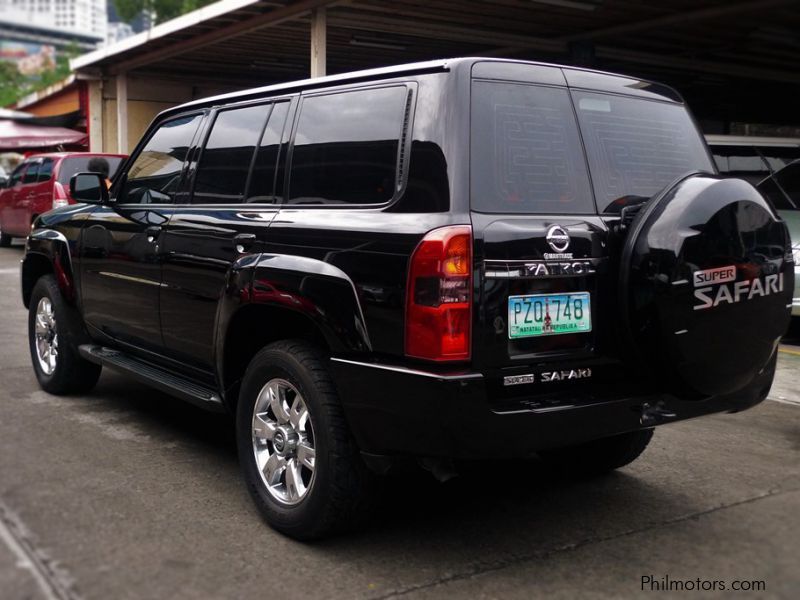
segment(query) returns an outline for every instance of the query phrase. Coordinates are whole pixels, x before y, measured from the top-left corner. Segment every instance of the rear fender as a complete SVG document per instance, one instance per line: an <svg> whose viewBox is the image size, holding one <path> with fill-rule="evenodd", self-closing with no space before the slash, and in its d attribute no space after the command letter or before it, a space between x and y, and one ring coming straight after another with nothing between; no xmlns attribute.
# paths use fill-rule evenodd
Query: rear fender
<svg viewBox="0 0 800 600"><path fill-rule="evenodd" d="M74 305L76 301L76 293L74 272L68 239L61 233L51 229L41 229L33 232L27 239L25 256L22 261L21 270L22 293L24 306L28 307L32 291L36 282L41 276L49 273L53 274L64 298L68 303Z"/></svg>
<svg viewBox="0 0 800 600"><path fill-rule="evenodd" d="M312 258L284 255L262 254L243 257L235 263L229 273L225 294L219 309L215 353L218 373L224 373L225 347L229 326L238 312L249 306L258 305L292 312L307 318L325 341L331 353L335 355L357 355L371 350L371 345L359 299L353 282L340 268Z"/></svg>

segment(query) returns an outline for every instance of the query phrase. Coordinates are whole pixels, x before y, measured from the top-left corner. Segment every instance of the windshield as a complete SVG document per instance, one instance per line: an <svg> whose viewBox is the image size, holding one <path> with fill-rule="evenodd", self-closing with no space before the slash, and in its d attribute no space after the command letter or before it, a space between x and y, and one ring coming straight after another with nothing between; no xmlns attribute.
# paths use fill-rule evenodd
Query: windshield
<svg viewBox="0 0 800 600"><path fill-rule="evenodd" d="M61 184L68 184L72 176L77 173L90 172L98 172L104 175L108 179L112 179L122 161L122 157L95 155L80 155L65 158L59 169L58 180Z"/></svg>
<svg viewBox="0 0 800 600"><path fill-rule="evenodd" d="M597 207L604 213L616 202L632 196L650 197L681 175L694 170L714 171L701 136L683 105L645 99L573 90L571 99L568 89L514 83L474 81L472 94L471 191L473 209L482 212L558 214L595 213Z"/></svg>

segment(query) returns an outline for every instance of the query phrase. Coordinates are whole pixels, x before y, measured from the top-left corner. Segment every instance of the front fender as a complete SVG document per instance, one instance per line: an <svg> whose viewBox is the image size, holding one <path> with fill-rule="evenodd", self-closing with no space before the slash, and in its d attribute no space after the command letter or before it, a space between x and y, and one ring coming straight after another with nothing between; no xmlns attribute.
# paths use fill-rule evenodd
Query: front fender
<svg viewBox="0 0 800 600"><path fill-rule="evenodd" d="M39 229L30 234L26 243L26 250L21 266L21 284L23 304L28 307L33 288L37 280L44 274L52 273L55 277L60 290L65 300L70 304L75 304L76 298L75 276L72 261L69 243L64 234L52 229Z"/></svg>

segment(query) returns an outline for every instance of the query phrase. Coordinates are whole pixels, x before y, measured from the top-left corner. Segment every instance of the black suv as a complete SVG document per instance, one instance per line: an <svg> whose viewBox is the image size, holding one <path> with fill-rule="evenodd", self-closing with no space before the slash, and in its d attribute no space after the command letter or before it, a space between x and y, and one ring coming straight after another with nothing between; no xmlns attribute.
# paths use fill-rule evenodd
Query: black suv
<svg viewBox="0 0 800 600"><path fill-rule="evenodd" d="M27 241L21 276L33 365L42 388L56 394L91 390L105 365L210 410L235 412L241 462L252 497L270 524L291 536L307 540L339 529L364 515L375 477L397 457L416 457L443 477L456 459L540 456L558 466L596 472L627 465L644 450L656 425L716 412L744 410L765 399L773 379L779 338L788 326L794 274L787 229L772 207L748 182L720 178L696 126L677 92L656 83L575 68L493 59L459 59L402 66L279 85L192 102L160 114L109 189L96 174L77 174L71 182L73 196L86 203L41 215Z"/></svg>

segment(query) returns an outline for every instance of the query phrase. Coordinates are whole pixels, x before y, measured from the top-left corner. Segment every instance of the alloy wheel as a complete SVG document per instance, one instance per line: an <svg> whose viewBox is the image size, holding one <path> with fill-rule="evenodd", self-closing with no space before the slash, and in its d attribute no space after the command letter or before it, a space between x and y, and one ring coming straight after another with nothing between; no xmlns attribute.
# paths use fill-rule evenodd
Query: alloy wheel
<svg viewBox="0 0 800 600"><path fill-rule="evenodd" d="M314 483L315 475L315 456L314 433L312 418L305 401L295 386L283 379L276 378L269 381L261 390L255 402L252 421L252 444L257 467L262 481L270 495L280 503L288 505L298 504L306 497Z"/></svg>
<svg viewBox="0 0 800 600"><path fill-rule="evenodd" d="M47 375L52 375L56 368L58 357L58 337L55 314L51 300L46 297L42 297L39 301L37 306L35 318L35 339L37 358L42 372Z"/></svg>

